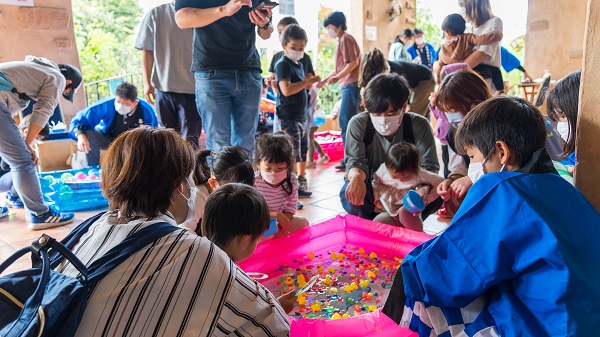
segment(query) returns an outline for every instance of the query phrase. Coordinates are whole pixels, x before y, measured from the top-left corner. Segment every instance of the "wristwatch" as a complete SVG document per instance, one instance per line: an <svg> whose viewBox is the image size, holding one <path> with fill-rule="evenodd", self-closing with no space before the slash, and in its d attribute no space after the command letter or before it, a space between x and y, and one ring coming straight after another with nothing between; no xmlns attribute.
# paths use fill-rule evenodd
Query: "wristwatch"
<svg viewBox="0 0 600 337"><path fill-rule="evenodd" d="M269 21L265 26L261 27L259 25L259 28L265 30L269 29L272 23L272 16L271 18L270 16Z"/></svg>

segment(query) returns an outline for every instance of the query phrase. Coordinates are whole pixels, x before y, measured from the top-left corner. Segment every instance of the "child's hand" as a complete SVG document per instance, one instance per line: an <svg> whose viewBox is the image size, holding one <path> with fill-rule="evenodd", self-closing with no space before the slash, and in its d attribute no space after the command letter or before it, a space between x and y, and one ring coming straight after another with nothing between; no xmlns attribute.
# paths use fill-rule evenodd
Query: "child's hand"
<svg viewBox="0 0 600 337"><path fill-rule="evenodd" d="M375 209L384 210L382 203L379 199L378 199L374 201L374 206L377 208Z"/></svg>
<svg viewBox="0 0 600 337"><path fill-rule="evenodd" d="M417 187L416 191L422 198L424 206L428 204L428 199L430 191L430 187L428 186L422 186L418 188Z"/></svg>
<svg viewBox="0 0 600 337"><path fill-rule="evenodd" d="M294 309L296 301L296 290L293 290L289 292L284 294L277 298L277 299L284 310L285 310L286 314L288 314Z"/></svg>
<svg viewBox="0 0 600 337"><path fill-rule="evenodd" d="M279 212L276 218L277 218L278 228L279 226L280 230L286 231L290 230L291 226L291 223L288 217L284 214L280 212L280 214Z"/></svg>
<svg viewBox="0 0 600 337"><path fill-rule="evenodd" d="M448 201L451 197L451 185L454 181L451 179L446 179L440 183L437 188L437 194L441 196L443 200Z"/></svg>
<svg viewBox="0 0 600 337"><path fill-rule="evenodd" d="M460 199L464 197L473 184L472 180L467 176L463 177L456 180L451 184L452 196L458 199Z"/></svg>
<svg viewBox="0 0 600 337"><path fill-rule="evenodd" d="M321 81L321 78L318 76L313 76L305 80L309 86L312 86L313 84Z"/></svg>

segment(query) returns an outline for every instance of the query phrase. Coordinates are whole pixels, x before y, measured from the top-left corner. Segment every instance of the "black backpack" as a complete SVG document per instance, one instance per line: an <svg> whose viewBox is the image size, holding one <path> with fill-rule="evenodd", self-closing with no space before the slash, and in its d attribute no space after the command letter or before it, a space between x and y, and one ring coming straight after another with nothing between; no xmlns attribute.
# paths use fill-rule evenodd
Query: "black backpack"
<svg viewBox="0 0 600 337"><path fill-rule="evenodd" d="M16 252L0 265L0 273L22 256L28 253L32 253L33 268L17 272L0 278L0 337L38 337L54 336L69 337L75 334L87 304L88 298L95 286L113 269L139 250L174 231L182 229L166 223L158 223L150 225L132 234L104 255L87 267L70 251L102 213L85 221L72 231L61 243L44 234L31 245ZM81 274L78 278L67 276L53 270L66 258Z"/></svg>

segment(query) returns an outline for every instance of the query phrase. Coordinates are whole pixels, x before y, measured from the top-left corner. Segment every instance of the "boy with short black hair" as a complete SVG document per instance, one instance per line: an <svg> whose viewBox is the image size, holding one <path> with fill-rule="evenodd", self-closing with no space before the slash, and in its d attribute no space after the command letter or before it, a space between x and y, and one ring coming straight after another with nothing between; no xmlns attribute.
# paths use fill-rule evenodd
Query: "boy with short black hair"
<svg viewBox="0 0 600 337"><path fill-rule="evenodd" d="M466 25L465 19L460 14L450 14L444 20L441 27L444 32L444 42L440 48L438 65L434 67L439 84L441 81L441 69L446 65L464 62L475 50L474 48L479 45L483 45L502 41L503 33L492 33L480 35L465 33ZM504 82L500 68L481 63L473 69L484 78L490 78L498 91L504 91Z"/></svg>
<svg viewBox="0 0 600 337"><path fill-rule="evenodd" d="M477 331L486 331L486 335L519 336L589 336L596 335L600 320L597 310L600 306L600 271L597 267L600 256L598 245L600 215L578 190L558 175L545 148L546 132L543 116L531 103L519 98L501 96L485 101L465 116L457 132L457 146L471 158L470 172L476 179L450 226L439 236L415 248L403 261L400 272L405 284L393 284L392 291L404 288L410 307L421 301L426 309L412 323L409 311L402 319L422 333L451 330L456 335L467 328L469 335L479 335ZM403 308L397 296L391 296L382 311L397 320L397 310L393 310L394 302Z"/></svg>
<svg viewBox="0 0 600 337"><path fill-rule="evenodd" d="M287 26L283 32L282 39L282 45L284 49L284 55L275 66L275 73L278 92L277 113L281 123L281 129L292 138L297 165L296 170L298 176L299 190L299 196L310 196L311 193L307 191L306 170L306 165L308 141L305 127L307 119L307 93L305 89L321 79L317 76L306 78L303 66L299 61L303 58L307 40L306 32L299 25L293 24Z"/></svg>

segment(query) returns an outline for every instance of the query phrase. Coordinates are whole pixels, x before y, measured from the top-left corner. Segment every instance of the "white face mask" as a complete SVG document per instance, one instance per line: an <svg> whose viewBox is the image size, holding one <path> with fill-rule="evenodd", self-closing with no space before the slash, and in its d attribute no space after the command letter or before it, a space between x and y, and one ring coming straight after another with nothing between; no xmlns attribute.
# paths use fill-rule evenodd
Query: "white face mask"
<svg viewBox="0 0 600 337"><path fill-rule="evenodd" d="M304 51L286 50L286 56L291 60L295 62L297 62L303 58L304 56Z"/></svg>
<svg viewBox="0 0 600 337"><path fill-rule="evenodd" d="M334 39L337 38L337 34L335 30L334 29L330 27L331 28L327 28L327 31L330 37Z"/></svg>
<svg viewBox="0 0 600 337"><path fill-rule="evenodd" d="M570 126L569 122L558 122L556 128L557 132L559 133L561 137L564 141L568 141L570 133Z"/></svg>
<svg viewBox="0 0 600 337"><path fill-rule="evenodd" d="M457 128L463 118L463 116L461 113L457 112L446 112L445 114L450 124L456 128Z"/></svg>
<svg viewBox="0 0 600 337"><path fill-rule="evenodd" d="M415 41L416 44L419 45L419 46L424 44L424 38L416 38Z"/></svg>
<svg viewBox="0 0 600 337"><path fill-rule="evenodd" d="M121 115L125 115L129 114L132 110L132 108L131 106L127 106L120 103L118 103L115 99L115 103L114 103L116 111Z"/></svg>
<svg viewBox="0 0 600 337"><path fill-rule="evenodd" d="M195 202L198 189L196 186L192 186L186 178L187 183L190 187L190 197L186 198L180 190L181 195L186 199L188 208L188 212L186 218L184 222L194 221L195 209Z"/></svg>
<svg viewBox="0 0 600 337"><path fill-rule="evenodd" d="M280 172L274 173L272 172L260 171L262 177L265 182L272 185L278 185L288 177L288 174L287 169Z"/></svg>
<svg viewBox="0 0 600 337"><path fill-rule="evenodd" d="M473 184L486 174L485 170L483 165L486 163L493 151L491 153L486 156L482 162L471 162L469 165L468 171L468 175L471 180ZM500 170L500 172L504 171L506 164L503 164Z"/></svg>
<svg viewBox="0 0 600 337"><path fill-rule="evenodd" d="M459 7L458 14L462 16L466 21L466 9L463 5L462 7Z"/></svg>
<svg viewBox="0 0 600 337"><path fill-rule="evenodd" d="M383 136L390 136L395 134L399 129L401 123L401 119L403 114L394 116L375 116L371 113L370 116L371 120L376 131Z"/></svg>

